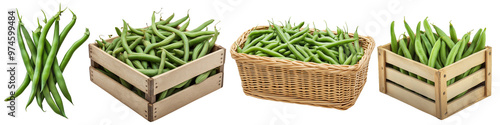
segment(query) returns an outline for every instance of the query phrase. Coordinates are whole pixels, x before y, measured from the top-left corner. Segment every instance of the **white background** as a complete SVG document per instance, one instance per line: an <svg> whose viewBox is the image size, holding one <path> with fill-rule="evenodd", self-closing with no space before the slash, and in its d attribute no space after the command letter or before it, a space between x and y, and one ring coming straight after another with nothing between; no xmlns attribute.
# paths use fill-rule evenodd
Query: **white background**
<svg viewBox="0 0 500 125"><path fill-rule="evenodd" d="M227 48L246 30L257 25L267 25L267 20L283 21L291 17L292 22L305 21L309 23L315 22L317 28L324 29L324 20L328 21L329 27L342 26L347 22L351 33L359 25L360 35L370 35L375 39L377 46L390 43L389 25L391 21L396 21L396 30L397 34L405 32L403 22L404 16L414 30L417 23L429 16L429 22L439 25L444 31L448 31L448 21L452 21L460 37L468 31L487 27L487 45L493 47L493 64L498 63L499 45L496 34L500 34L498 12L500 12L497 2L481 1L448 1L384 0L374 1L370 0L358 1L288 1L254 0L250 1L236 0L179 0L175 1L169 0L114 1L94 0L79 1L37 0L9 0L8 2L2 1L1 5L0 27L5 30L0 30L1 38L6 39L6 12L8 8L18 8L29 31L35 29L36 17L41 17L40 9L44 9L50 17L55 13L59 2L74 11L78 17L77 23L73 28L61 48L60 53L64 52L71 46L71 42L77 40L83 35L85 27L90 28L91 36L75 53L64 74L74 101L74 106L66 100L64 105L68 119L62 118L51 111L48 105L44 105L46 112L42 112L34 101L26 112L24 107L28 98L30 87L18 98L17 118L7 116L6 102L2 104L0 112L1 124L87 124L109 125L132 124L209 124L280 125L327 124L438 124L455 125L478 124L500 124L500 105L498 67L493 67L493 95L467 108L444 120L440 120L385 94L379 93L376 49L371 57L367 83L355 105L346 111L258 99L244 95L242 90L237 68L233 60L227 52L224 84L223 88L189 104L166 116L154 122L149 122L94 84L89 79L88 67L90 63L87 44L91 43L101 35L105 38L110 34L115 34L114 27L122 27L121 19L125 20L134 27L143 27L150 23L152 12L162 10L163 17L167 17L172 13L177 14L174 20L184 16L190 8L191 25L188 29L195 27L208 19L214 19L221 22L217 25L221 32L217 43ZM2 99L8 95L7 89L8 73L1 67L0 76L0 95ZM6 65L6 41L0 42L0 65ZM65 11L61 18L61 27L65 26L71 19L71 14ZM24 77L25 71L24 66L20 63L18 77L20 83ZM62 59L63 54L59 54L57 58Z"/></svg>

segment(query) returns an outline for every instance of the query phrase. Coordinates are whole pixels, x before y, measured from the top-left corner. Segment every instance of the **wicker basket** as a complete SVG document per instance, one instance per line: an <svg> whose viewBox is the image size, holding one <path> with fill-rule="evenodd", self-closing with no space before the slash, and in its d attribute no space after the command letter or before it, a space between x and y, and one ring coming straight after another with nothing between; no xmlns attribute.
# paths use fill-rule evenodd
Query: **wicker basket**
<svg viewBox="0 0 500 125"><path fill-rule="evenodd" d="M320 64L311 62L293 61L268 57L264 57L235 52L238 45L244 45L248 35L253 29L266 29L270 26L258 26L243 33L231 47L230 51L232 58L236 61L240 75L243 89L245 94L251 96L264 99L310 105L345 110L353 106L363 88L367 78L367 73L370 56L375 46L374 40L369 36L359 36L360 45L364 48L365 54L357 65L340 65ZM354 36L350 32L349 36Z"/></svg>

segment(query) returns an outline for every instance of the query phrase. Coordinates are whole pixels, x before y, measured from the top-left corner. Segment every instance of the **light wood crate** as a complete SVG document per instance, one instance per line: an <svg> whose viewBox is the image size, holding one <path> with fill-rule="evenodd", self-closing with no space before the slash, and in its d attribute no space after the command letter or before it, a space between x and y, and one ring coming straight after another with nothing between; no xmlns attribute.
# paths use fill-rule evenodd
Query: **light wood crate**
<svg viewBox="0 0 500 125"><path fill-rule="evenodd" d="M492 51L491 47L487 47L484 49L441 69L435 69L421 63L401 56L394 53L390 50L390 44L386 44L378 47L379 83L380 92L387 94L418 109L434 116L442 120L479 101L491 95L491 67ZM455 77L480 64L482 65L481 69L470 75L448 86L445 82ZM390 64L398 67L434 82L434 86L403 73L387 65ZM450 100L459 94L466 91L467 93L461 97L448 102Z"/></svg>
<svg viewBox="0 0 500 125"><path fill-rule="evenodd" d="M213 46L212 52L202 57L164 73L153 77L148 77L100 49L94 42L89 45L89 56L91 60L91 65L89 68L90 80L143 117L149 121L154 121L212 92L219 89L223 86L223 80L225 57L225 48L218 45ZM208 78L204 81L198 84L192 85L187 88L159 101L156 100L156 95L183 82L215 68L219 68L216 74ZM145 99L139 96L135 93L98 70L96 69L102 66L140 90L145 93ZM105 41L110 43L114 38L109 39Z"/></svg>

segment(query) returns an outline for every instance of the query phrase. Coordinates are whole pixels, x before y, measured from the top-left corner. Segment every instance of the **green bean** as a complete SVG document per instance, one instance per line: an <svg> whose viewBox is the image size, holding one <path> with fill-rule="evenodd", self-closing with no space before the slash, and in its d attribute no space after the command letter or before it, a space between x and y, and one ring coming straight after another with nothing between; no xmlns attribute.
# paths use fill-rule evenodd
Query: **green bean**
<svg viewBox="0 0 500 125"><path fill-rule="evenodd" d="M476 45L479 40L482 33L482 29L479 29L476 33L471 43L471 44L467 50L463 55L462 57L466 57L472 54Z"/></svg>
<svg viewBox="0 0 500 125"><path fill-rule="evenodd" d="M36 90L37 92L36 96L35 94L36 101L38 105L41 109L41 110L45 112L45 110L43 108L43 104L42 104L44 99L45 99L43 94L42 94L40 90L42 89L39 88Z"/></svg>
<svg viewBox="0 0 500 125"><path fill-rule="evenodd" d="M333 43L338 42L333 39L334 38L328 37L320 37L322 38L318 38L317 41L322 42L329 42Z"/></svg>
<svg viewBox="0 0 500 125"><path fill-rule="evenodd" d="M306 58L310 56L312 56L307 53L306 52L301 46L297 45L295 45L296 50L302 55ZM278 51L278 52L282 53L284 52L279 52L282 50Z"/></svg>
<svg viewBox="0 0 500 125"><path fill-rule="evenodd" d="M256 46L254 45L258 43L268 35L261 35L261 36L255 39L253 39L250 43L245 45L242 49L244 51L250 47L252 46Z"/></svg>
<svg viewBox="0 0 500 125"><path fill-rule="evenodd" d="M430 54L432 49L433 44L432 46L430 42L426 37L426 36L422 34L421 37L421 41L423 41L423 43L425 47L424 46L424 51L428 52L426 53L429 54ZM440 39L439 37L438 42Z"/></svg>
<svg viewBox="0 0 500 125"><path fill-rule="evenodd" d="M305 58L301 53L300 54L298 50L297 52L297 49L291 44L287 42L287 44L286 44L289 50L300 60L304 60Z"/></svg>
<svg viewBox="0 0 500 125"><path fill-rule="evenodd" d="M67 88L66 83L62 74L63 70L61 70L60 65L59 67L58 62L56 58L53 63L53 69L52 69L54 73L55 78L62 93L69 102L70 100L70 103L74 103L72 101L72 99ZM50 76L49 79L50 81Z"/></svg>
<svg viewBox="0 0 500 125"><path fill-rule="evenodd" d="M434 45L436 41L436 37L435 39L433 32L432 34L432 30L427 20L427 16L424 20L424 25L425 33L427 37L432 44L433 45Z"/></svg>
<svg viewBox="0 0 500 125"><path fill-rule="evenodd" d="M169 23L173 18L175 15L176 14L172 13L171 16L170 16L165 20L157 22L156 24L160 25L164 25Z"/></svg>
<svg viewBox="0 0 500 125"><path fill-rule="evenodd" d="M135 60L140 60L152 62L159 63L161 60L161 58L154 55L145 54L141 53L131 53L127 55L128 57L128 59ZM126 55L125 53L124 55Z"/></svg>
<svg viewBox="0 0 500 125"><path fill-rule="evenodd" d="M159 70L157 69L138 69L136 70L142 73L147 76L152 77L158 74L159 74L170 71L169 69L164 69L160 72L162 73L158 73Z"/></svg>
<svg viewBox="0 0 500 125"><path fill-rule="evenodd" d="M189 45L190 45L187 38L185 34L178 30L168 26L157 26L160 28L168 31L173 32L177 35L181 37L181 38L184 43L184 50L185 52L189 52ZM189 53L185 53L183 58L184 62L188 61L189 57Z"/></svg>
<svg viewBox="0 0 500 125"><path fill-rule="evenodd" d="M354 47L355 47L357 53L363 55L364 51L363 53L362 48L359 44L359 38L358 34L357 30L358 32L358 27L356 27L356 29L353 35L354 40L355 39L354 43Z"/></svg>
<svg viewBox="0 0 500 125"><path fill-rule="evenodd" d="M161 47L158 48L162 49L171 50L172 49L181 48L183 45L183 43L178 42L176 43L172 43L168 45Z"/></svg>
<svg viewBox="0 0 500 125"><path fill-rule="evenodd" d="M295 44L300 41L303 41L307 35L304 34L299 37L291 40L290 43L291 44Z"/></svg>
<svg viewBox="0 0 500 125"><path fill-rule="evenodd" d="M440 48L440 53L439 58L443 65L444 67L446 62L447 57L446 53L447 53L446 49L447 49L445 44L444 41L440 41L443 42Z"/></svg>
<svg viewBox="0 0 500 125"><path fill-rule="evenodd" d="M188 21L182 25L179 29L179 31L186 31L187 28L190 23L190 19L188 19Z"/></svg>
<svg viewBox="0 0 500 125"><path fill-rule="evenodd" d="M159 65L157 74L161 74L164 68L165 63L166 59L166 55L167 51L165 49L161 49L162 55L161 53L160 65Z"/></svg>
<svg viewBox="0 0 500 125"><path fill-rule="evenodd" d="M150 28L152 29L153 33L162 39L167 39L165 38L167 37L162 34L158 32L157 26L155 20L156 20L155 17L155 12L153 12L151 20L152 20L152 23Z"/></svg>
<svg viewBox="0 0 500 125"><path fill-rule="evenodd" d="M339 46L338 50L339 48L339 62L340 64L344 64L345 60L344 50L342 46Z"/></svg>
<svg viewBox="0 0 500 125"><path fill-rule="evenodd" d="M322 51L317 51L318 56L324 60L328 61L330 64L334 64L339 65L339 63L330 57L325 55Z"/></svg>
<svg viewBox="0 0 500 125"><path fill-rule="evenodd" d="M65 71L64 70L73 54L79 47L80 46L87 40L90 34L89 30L88 29L87 27L83 37L78 40L75 42L74 43L68 50L64 56L61 62L60 67L61 71Z"/></svg>
<svg viewBox="0 0 500 125"><path fill-rule="evenodd" d="M171 35L161 41L162 42L152 44L147 46L146 47L144 51L146 53L147 53L152 49L162 46L166 45L173 41L176 35L175 34L175 33Z"/></svg>
<svg viewBox="0 0 500 125"><path fill-rule="evenodd" d="M350 64L350 65L354 65L358 63L359 59L360 59L362 58L358 58L358 54L353 54L354 56L353 55L352 60Z"/></svg>
<svg viewBox="0 0 500 125"><path fill-rule="evenodd" d="M202 49L204 44L199 44L193 49L193 53L192 58L193 60L197 59L198 55L201 51L201 49Z"/></svg>
<svg viewBox="0 0 500 125"><path fill-rule="evenodd" d="M337 42L323 45L324 46L327 48L329 48L341 45L348 43L353 42L356 40L351 38L349 39L347 39L341 40Z"/></svg>
<svg viewBox="0 0 500 125"><path fill-rule="evenodd" d="M442 40L443 38L443 40L447 45L450 49L454 47L455 45L455 44L451 39L451 38L446 35L447 34L443 32L445 31L443 31L438 27L436 25L432 25L434 26L434 28L439 35Z"/></svg>
<svg viewBox="0 0 500 125"><path fill-rule="evenodd" d="M201 31L201 30L209 25L215 21L213 19L209 19L211 20L208 20L196 28L188 32L197 32Z"/></svg>
<svg viewBox="0 0 500 125"><path fill-rule="evenodd" d="M269 49L271 49L276 47L280 44L276 42L272 42L274 43L267 44L264 48Z"/></svg>
<svg viewBox="0 0 500 125"><path fill-rule="evenodd" d="M206 35L211 35L216 33L213 31L200 31L196 32L188 31L189 32L185 32L185 35L188 37L196 37Z"/></svg>
<svg viewBox="0 0 500 125"><path fill-rule="evenodd" d="M469 34L470 36L470 32L469 32L463 36L461 40L463 40L463 42L461 44L455 59L455 61L458 61L462 59L462 56L464 52L465 48L466 47L468 42L470 39Z"/></svg>
<svg viewBox="0 0 500 125"><path fill-rule="evenodd" d="M450 32L450 37L453 42L456 43L458 42L457 37L457 35L455 29L452 24L450 20L449 24L450 24L449 28Z"/></svg>
<svg viewBox="0 0 500 125"><path fill-rule="evenodd" d="M482 39L479 39L474 49L474 53L477 52L478 52L484 49L485 47L485 41L486 43L485 38L486 32L486 28L483 29L485 30L483 30L480 38Z"/></svg>
<svg viewBox="0 0 500 125"><path fill-rule="evenodd" d="M65 116L65 113L63 103L61 98L59 94L55 85L55 83L53 75L51 74L48 80L48 85L50 93L52 93L54 99L56 104L59 109L61 113L61 115ZM54 48L57 48L57 46L54 46Z"/></svg>
<svg viewBox="0 0 500 125"><path fill-rule="evenodd" d="M351 62L354 54L351 54L345 61L343 64L344 65L350 65Z"/></svg>
<svg viewBox="0 0 500 125"><path fill-rule="evenodd" d="M17 35L18 43L21 54L23 61L24 64L28 74L31 80L33 77L33 68L32 64L30 60L30 58L26 51L24 42L22 37L21 30L17 30ZM23 24L20 21L17 28L20 29ZM25 37L29 37L29 34L24 34Z"/></svg>
<svg viewBox="0 0 500 125"><path fill-rule="evenodd" d="M121 43L122 43L121 45L124 49L126 52L131 53L132 53L131 49L130 49L126 39L127 34L128 30L127 24L123 19L123 28L121 38Z"/></svg>
<svg viewBox="0 0 500 125"><path fill-rule="evenodd" d="M306 28L299 32L291 36L290 39L293 39L297 37L305 35L309 30L309 25L307 25Z"/></svg>
<svg viewBox="0 0 500 125"><path fill-rule="evenodd" d="M428 59L423 47L419 36L417 37L416 38L415 43L415 47L416 53L419 58L420 62L426 65L428 64Z"/></svg>
<svg viewBox="0 0 500 125"><path fill-rule="evenodd" d="M52 98L49 91L48 87L46 87L42 89L42 92L46 100L46 101L54 112L66 118L68 118L65 115L61 114L61 113L59 109Z"/></svg>
<svg viewBox="0 0 500 125"><path fill-rule="evenodd" d="M204 56L208 53L208 49L210 45L210 43L209 42L205 42L205 44L204 44L202 49L200 53L197 58L200 58Z"/></svg>
<svg viewBox="0 0 500 125"><path fill-rule="evenodd" d="M404 24L406 29L408 33L410 38L410 42L408 43L413 43L415 39L415 34L411 28L408 24L404 18ZM408 45L411 47L409 48L413 48L410 46L414 46L412 44ZM418 29L417 32L418 33L419 33Z"/></svg>
<svg viewBox="0 0 500 125"><path fill-rule="evenodd" d="M176 27L182 23L182 22L186 21L189 17L189 12L186 16L174 22L166 24L165 26L172 27Z"/></svg>
<svg viewBox="0 0 500 125"><path fill-rule="evenodd" d="M255 51L261 51L269 55L276 57L284 57L284 56L277 52L267 49L259 47L251 47L248 49L243 51L243 53L249 53Z"/></svg>
<svg viewBox="0 0 500 125"><path fill-rule="evenodd" d="M282 53L283 53L288 50L285 49L281 49L277 52ZM297 44L296 46L298 46ZM305 53L305 52L304 51L304 53Z"/></svg>
<svg viewBox="0 0 500 125"><path fill-rule="evenodd" d="M437 67L435 67L437 60L437 59L441 46L441 42L439 39L434 45L432 49L432 51L429 57L429 61L427 65L430 67L435 68Z"/></svg>
<svg viewBox="0 0 500 125"><path fill-rule="evenodd" d="M144 35L144 31L142 31L142 32L132 27L128 24L127 24L130 30L131 31L136 34L138 35L142 35L140 36Z"/></svg>
<svg viewBox="0 0 500 125"><path fill-rule="evenodd" d="M181 65L186 64L186 62L180 59L169 53L166 53L166 57L173 62ZM185 51L184 54L185 55L189 55L189 51Z"/></svg>
<svg viewBox="0 0 500 125"><path fill-rule="evenodd" d="M304 41L310 44L317 46L322 46L326 44L323 43L319 43L317 42L313 39L309 38L305 38Z"/></svg>
<svg viewBox="0 0 500 125"><path fill-rule="evenodd" d="M121 34L121 30L117 27L115 27L115 30L118 36L121 36L122 32Z"/></svg>
<svg viewBox="0 0 500 125"><path fill-rule="evenodd" d="M204 36L200 36L190 40L188 42L190 46L190 47L198 44L209 39L213 37L212 35L202 35Z"/></svg>
<svg viewBox="0 0 500 125"><path fill-rule="evenodd" d="M391 48L392 52L397 53L398 47L399 49L398 45L394 29L394 20L391 24Z"/></svg>

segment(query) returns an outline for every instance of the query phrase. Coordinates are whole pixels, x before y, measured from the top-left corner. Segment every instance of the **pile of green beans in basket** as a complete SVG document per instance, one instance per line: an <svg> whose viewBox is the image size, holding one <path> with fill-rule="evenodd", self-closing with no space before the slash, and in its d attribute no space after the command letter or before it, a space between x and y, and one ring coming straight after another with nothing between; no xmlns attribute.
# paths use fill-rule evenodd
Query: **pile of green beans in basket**
<svg viewBox="0 0 500 125"><path fill-rule="evenodd" d="M333 33L326 25L326 31L321 31L315 28L310 29L309 24L303 28L305 22L302 22L297 25L292 26L292 25L289 21L283 26L278 26L273 22L269 22L270 24L268 29L250 31L243 48L238 47L237 50L240 53L244 53L253 55L285 59L295 61L295 60L307 62L324 63L339 65L353 65L358 63L358 62L364 54L364 50L360 45L357 30L354 33L353 38L350 37L347 30L343 30L337 26L337 34Z"/></svg>
<svg viewBox="0 0 500 125"><path fill-rule="evenodd" d="M119 36L110 43L102 39L97 41L98 47L140 72L151 77L161 74L168 71L209 54L214 46L219 33L214 25L214 31L208 31L208 27L214 20L212 19L205 22L193 30L188 31L186 30L190 22L189 14L173 22L174 14L165 19L156 20L154 11L151 20L151 26L144 28L134 28L124 21L122 29L115 27L116 31ZM200 83L210 76L216 74L217 70L213 69L204 73L189 80L183 82L163 92L157 96L157 100L159 101L192 85ZM99 70L137 94L144 98L144 93L130 84L126 81L104 68Z"/></svg>
<svg viewBox="0 0 500 125"><path fill-rule="evenodd" d="M35 98L39 107L44 111L42 104L44 99L53 111L61 116L66 117L61 97L56 86L57 83L59 89L66 99L72 103L71 97L66 86L66 82L62 74L74 52L88 39L90 33L87 28L82 38L74 42L72 46L67 51L60 63L59 64L56 56L65 38L76 22L76 16L72 11L73 17L72 19L60 33L59 22L60 16L66 9L60 10L52 17L48 20L44 18L45 25L42 27L39 22L37 29L30 35L24 25L20 16L18 15L19 19L17 31L17 36L19 47L24 65L27 71L27 73L23 82L12 96L8 97L5 101L11 100L19 96L31 82L33 83L29 99L26 108L30 105ZM53 43L51 45L47 39L49 29L53 26ZM26 50L24 42L27 43L31 56L30 58Z"/></svg>
<svg viewBox="0 0 500 125"><path fill-rule="evenodd" d="M450 23L449 27L450 37L436 25L432 25L434 28L434 33L431 26L426 18L423 23L424 31L421 31L421 22L418 23L415 33L405 20L404 23L408 36L404 33L400 35L404 38L398 40L394 31L394 21L391 25L391 51L405 57L422 63L436 69L440 69L460 60L472 54L482 50L485 48L486 36L486 28L482 29L479 29L473 37L470 45L468 44L471 39L471 31L463 35L461 39L458 39L456 33L454 26ZM470 69L465 73L447 81L447 86L477 71L481 68L481 64ZM433 85L433 82L417 75L394 66L395 69L399 69L403 73ZM467 92L464 92L454 97L457 98L462 96Z"/></svg>

